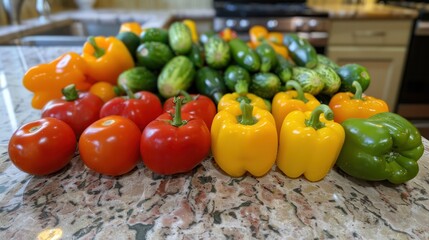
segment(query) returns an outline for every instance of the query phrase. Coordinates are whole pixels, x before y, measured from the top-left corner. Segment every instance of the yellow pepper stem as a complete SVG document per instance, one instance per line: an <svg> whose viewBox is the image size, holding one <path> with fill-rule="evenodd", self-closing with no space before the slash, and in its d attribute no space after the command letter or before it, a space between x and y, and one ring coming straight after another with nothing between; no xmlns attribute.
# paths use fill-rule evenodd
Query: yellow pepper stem
<svg viewBox="0 0 429 240"><path fill-rule="evenodd" d="M309 100L306 98L305 97L304 92L301 86L298 82L294 80L289 80L291 81L287 81L286 86L286 90L293 89L295 89L297 92L298 96L295 98L302 101L305 103L307 103Z"/></svg>
<svg viewBox="0 0 429 240"><path fill-rule="evenodd" d="M91 44L94 49L95 52L94 53L95 57L98 58L102 57L105 53L105 50L102 48L98 47L98 46L96 42L94 37L93 36L89 36L88 38L88 42Z"/></svg>
<svg viewBox="0 0 429 240"><path fill-rule="evenodd" d="M352 99L363 100L365 100L362 97L362 88L359 82L355 81L353 81L352 86L355 87L356 90Z"/></svg>
<svg viewBox="0 0 429 240"><path fill-rule="evenodd" d="M238 121L240 124L247 125L254 125L257 121L253 116L253 107L251 104L244 102L246 101L241 101L240 104L240 108L242 112L242 115L238 116Z"/></svg>
<svg viewBox="0 0 429 240"><path fill-rule="evenodd" d="M79 95L77 90L75 84L70 84L63 88L61 91L66 101L73 101L79 98Z"/></svg>
<svg viewBox="0 0 429 240"><path fill-rule="evenodd" d="M170 122L172 126L179 127L184 125L188 122L186 120L182 120L181 109L183 101L184 100L176 96L173 101L175 105L175 111L173 115L172 121Z"/></svg>
<svg viewBox="0 0 429 240"><path fill-rule="evenodd" d="M324 113L325 119L329 120L333 120L333 113L331 109L326 105L325 104L321 104L312 111L309 121L307 118L305 121L305 123L307 127L312 127L317 130L322 128L326 126L325 125L324 123L320 121L320 114Z"/></svg>

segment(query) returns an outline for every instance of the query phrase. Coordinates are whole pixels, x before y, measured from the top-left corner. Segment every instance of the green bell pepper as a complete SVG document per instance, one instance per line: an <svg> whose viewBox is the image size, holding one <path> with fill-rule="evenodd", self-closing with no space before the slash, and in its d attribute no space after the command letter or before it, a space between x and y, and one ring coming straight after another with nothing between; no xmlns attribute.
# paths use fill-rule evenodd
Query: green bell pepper
<svg viewBox="0 0 429 240"><path fill-rule="evenodd" d="M337 166L346 173L354 177L365 180L374 181L388 180L392 183L397 184L403 183L415 177L419 171L419 167L417 162L423 154L424 150L420 134L414 125L404 118L397 114L389 112L383 112L366 119L358 119L356 118L348 119L342 123L345 133L345 139L344 144L336 163Z"/></svg>

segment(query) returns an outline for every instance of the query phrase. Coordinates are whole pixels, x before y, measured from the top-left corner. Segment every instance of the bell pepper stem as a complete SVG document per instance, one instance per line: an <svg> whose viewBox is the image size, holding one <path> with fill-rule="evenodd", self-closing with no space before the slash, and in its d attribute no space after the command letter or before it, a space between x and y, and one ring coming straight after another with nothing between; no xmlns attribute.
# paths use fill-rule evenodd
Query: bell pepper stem
<svg viewBox="0 0 429 240"><path fill-rule="evenodd" d="M304 92L301 86L297 81L293 80L290 80L286 82L286 90L293 89L295 89L298 95L297 95L296 99L303 101L305 103L307 103L309 101L305 96Z"/></svg>
<svg viewBox="0 0 429 240"><path fill-rule="evenodd" d="M183 101L184 100L179 97L174 97L173 102L175 105L175 112L174 112L172 120L170 122L171 125L177 127L179 127L184 125L188 122L186 120L182 120L181 109Z"/></svg>
<svg viewBox="0 0 429 240"><path fill-rule="evenodd" d="M238 121L240 124L247 125L254 125L257 121L253 116L253 107L251 104L244 102L246 101L241 101L240 104L240 108L242 112L242 115L238 116Z"/></svg>
<svg viewBox="0 0 429 240"><path fill-rule="evenodd" d="M95 52L94 53L95 57L98 58L102 57L105 53L105 50L102 48L98 47L98 46L96 42L94 37L93 36L89 36L88 38L88 42L91 44L94 49Z"/></svg>
<svg viewBox="0 0 429 240"><path fill-rule="evenodd" d="M179 93L179 95L183 96L182 101L182 105L191 101L194 100L192 96L190 94L183 90L180 90Z"/></svg>
<svg viewBox="0 0 429 240"><path fill-rule="evenodd" d="M305 123L307 127L312 127L317 130L322 128L326 126L325 125L324 123L320 121L320 114L324 114L325 119L329 120L333 120L333 113L329 106L324 104L321 104L313 110L311 114L310 119L307 119Z"/></svg>
<svg viewBox="0 0 429 240"><path fill-rule="evenodd" d="M235 92L236 92L240 95L244 95L248 93L248 82L244 80L238 80L234 87L235 88Z"/></svg>
<svg viewBox="0 0 429 240"><path fill-rule="evenodd" d="M237 96L236 101L241 103L243 101L250 104L251 103L251 99L248 97L244 95L238 97Z"/></svg>
<svg viewBox="0 0 429 240"><path fill-rule="evenodd" d="M79 98L79 95L77 90L75 86L75 84L72 84L68 85L61 90L63 95L64 96L66 101L73 101Z"/></svg>
<svg viewBox="0 0 429 240"><path fill-rule="evenodd" d="M358 81L353 81L352 85L356 90L352 99L365 100L362 97L362 88Z"/></svg>

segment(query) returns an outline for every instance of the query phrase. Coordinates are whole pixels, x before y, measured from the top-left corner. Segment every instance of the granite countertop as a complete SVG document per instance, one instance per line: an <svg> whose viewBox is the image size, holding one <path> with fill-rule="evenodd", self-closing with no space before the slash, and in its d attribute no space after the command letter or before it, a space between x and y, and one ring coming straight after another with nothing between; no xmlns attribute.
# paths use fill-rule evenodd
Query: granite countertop
<svg viewBox="0 0 429 240"><path fill-rule="evenodd" d="M1 117L0 148L0 239L33 239L49 236L55 239L269 239L429 239L429 141L424 138L425 152L419 162L420 172L415 178L404 184L394 185L384 182L367 182L354 179L334 168L323 181L312 183L303 178L289 179L275 167L265 177L257 178L247 176L236 178L229 177L219 170L211 156L204 160L202 164L189 173L172 176L162 176L154 174L141 163L130 173L120 177L106 177L87 170L77 154L67 167L58 173L44 177L35 177L22 172L12 165L7 155L7 143L14 129L29 121L39 118L40 112L30 108L31 93L21 86L22 76L29 67L52 60L67 51L80 52L80 48L60 47L34 47L10 46L0 48L0 113Z"/></svg>

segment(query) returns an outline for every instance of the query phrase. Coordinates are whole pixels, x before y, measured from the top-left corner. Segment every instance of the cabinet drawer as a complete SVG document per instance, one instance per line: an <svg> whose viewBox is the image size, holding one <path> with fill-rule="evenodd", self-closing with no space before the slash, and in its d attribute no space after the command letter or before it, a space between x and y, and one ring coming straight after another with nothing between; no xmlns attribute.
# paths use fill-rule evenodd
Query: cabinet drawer
<svg viewBox="0 0 429 240"><path fill-rule="evenodd" d="M358 45L393 46L407 46L411 32L412 22L411 20L355 20L353 21L343 20L341 21L332 21L331 30L329 41L329 45Z"/></svg>

